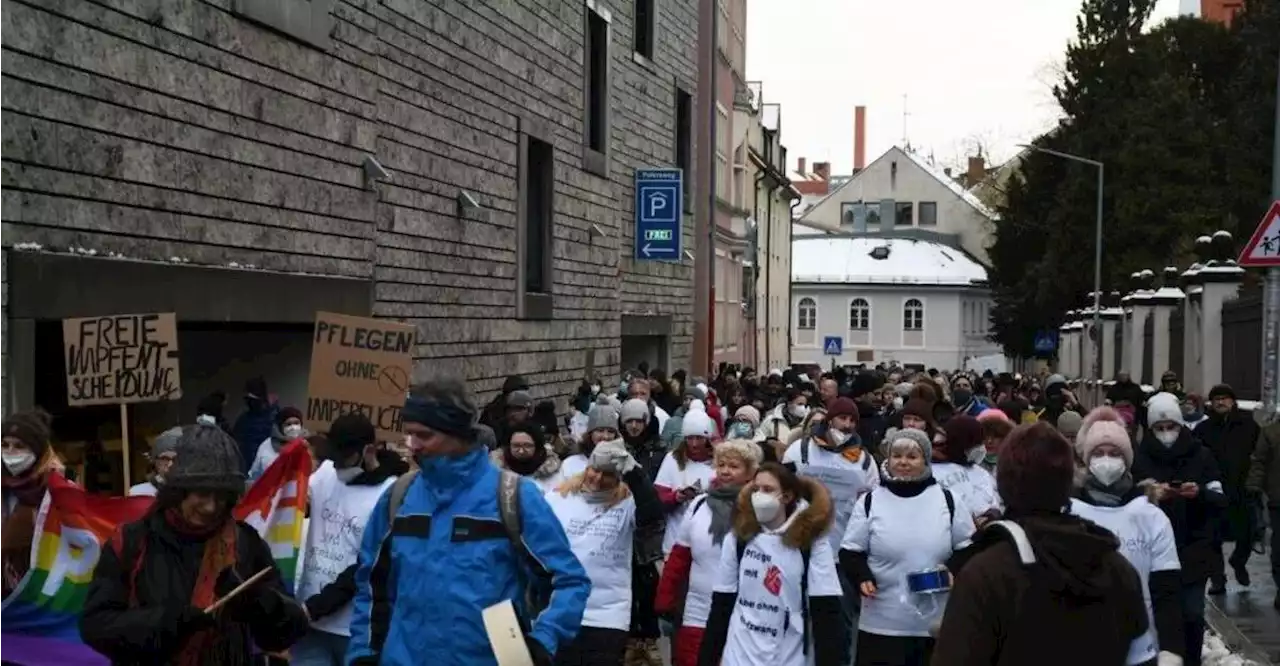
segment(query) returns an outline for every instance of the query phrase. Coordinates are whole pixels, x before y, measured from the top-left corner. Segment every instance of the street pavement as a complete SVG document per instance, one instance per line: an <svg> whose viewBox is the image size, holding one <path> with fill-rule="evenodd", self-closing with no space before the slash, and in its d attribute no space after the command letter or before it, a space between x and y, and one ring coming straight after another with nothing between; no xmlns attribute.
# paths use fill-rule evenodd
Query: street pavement
<svg viewBox="0 0 1280 666"><path fill-rule="evenodd" d="M1227 594L1208 597L1206 616L1213 629L1220 634L1231 649L1261 664L1280 664L1280 613L1272 607L1277 589L1271 575L1269 555L1255 553L1247 564L1252 584L1247 588L1240 587L1229 572Z"/></svg>

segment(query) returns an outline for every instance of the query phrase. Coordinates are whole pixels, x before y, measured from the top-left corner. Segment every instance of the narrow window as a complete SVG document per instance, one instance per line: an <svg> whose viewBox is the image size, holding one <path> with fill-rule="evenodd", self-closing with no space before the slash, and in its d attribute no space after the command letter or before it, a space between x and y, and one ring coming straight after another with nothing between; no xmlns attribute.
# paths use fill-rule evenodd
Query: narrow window
<svg viewBox="0 0 1280 666"><path fill-rule="evenodd" d="M903 327L905 331L923 331L923 322L924 308L921 301L916 299L908 299L904 305L904 316Z"/></svg>
<svg viewBox="0 0 1280 666"><path fill-rule="evenodd" d="M910 202L897 202L896 208L895 226L912 226L913 204Z"/></svg>
<svg viewBox="0 0 1280 666"><path fill-rule="evenodd" d="M936 202L919 202L918 221L918 226L937 226L937 206Z"/></svg>
<svg viewBox="0 0 1280 666"><path fill-rule="evenodd" d="M677 88L676 93L675 117L676 124L675 147L675 165L683 171L683 184L684 194L683 199L687 210L692 210L693 197L691 191L694 177L692 160L693 152L693 111L692 96L683 89Z"/></svg>
<svg viewBox="0 0 1280 666"><path fill-rule="evenodd" d="M609 83L610 35L609 16L607 12L594 6L595 2L588 2L586 10L586 42L584 67L585 109L585 143L587 148L584 168L599 175L608 177L609 115L610 106Z"/></svg>
<svg viewBox="0 0 1280 666"><path fill-rule="evenodd" d="M652 61L654 58L656 17L655 4L656 0L634 0L634 40L633 48L636 53Z"/></svg>
<svg viewBox="0 0 1280 666"><path fill-rule="evenodd" d="M864 331L869 329L869 320L870 308L867 300L860 298L856 298L851 301L849 328L856 331Z"/></svg>
<svg viewBox="0 0 1280 666"><path fill-rule="evenodd" d="M816 302L809 298L804 298L799 302L798 327L803 330L813 330L816 326Z"/></svg>
<svg viewBox="0 0 1280 666"><path fill-rule="evenodd" d="M525 153L520 176L522 225L519 236L521 244L521 310L519 317L531 319L551 318L552 268L551 252L554 218L554 150L551 144L539 138L524 134Z"/></svg>

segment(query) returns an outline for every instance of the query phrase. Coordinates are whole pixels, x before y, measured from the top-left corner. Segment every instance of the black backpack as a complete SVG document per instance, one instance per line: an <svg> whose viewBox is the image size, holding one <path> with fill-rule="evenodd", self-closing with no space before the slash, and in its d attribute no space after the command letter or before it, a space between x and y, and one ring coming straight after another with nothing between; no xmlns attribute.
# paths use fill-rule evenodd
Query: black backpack
<svg viewBox="0 0 1280 666"><path fill-rule="evenodd" d="M954 521L955 509L955 501L953 496L948 489L942 488L942 490L948 509L951 520ZM871 504L873 491L865 493L863 501L864 505L864 512L867 517L870 517Z"/></svg>

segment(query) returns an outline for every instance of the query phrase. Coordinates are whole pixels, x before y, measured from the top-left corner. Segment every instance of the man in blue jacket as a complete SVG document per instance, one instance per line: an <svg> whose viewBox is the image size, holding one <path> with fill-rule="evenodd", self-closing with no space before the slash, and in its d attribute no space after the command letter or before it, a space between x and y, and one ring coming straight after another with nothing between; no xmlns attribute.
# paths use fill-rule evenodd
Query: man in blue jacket
<svg viewBox="0 0 1280 666"><path fill-rule="evenodd" d="M414 387L401 413L403 429L421 472L385 492L369 518L359 556L347 662L350 666L474 666L497 664L482 618L483 609L510 599L519 617L531 655L538 666L549 666L557 649L574 638L578 632L591 584L556 517L532 481L520 479L501 503L502 472L490 463L488 448L476 441L477 410L461 382L445 380ZM526 590L537 589L544 602L530 609ZM518 527L509 532L511 512L518 513Z"/></svg>

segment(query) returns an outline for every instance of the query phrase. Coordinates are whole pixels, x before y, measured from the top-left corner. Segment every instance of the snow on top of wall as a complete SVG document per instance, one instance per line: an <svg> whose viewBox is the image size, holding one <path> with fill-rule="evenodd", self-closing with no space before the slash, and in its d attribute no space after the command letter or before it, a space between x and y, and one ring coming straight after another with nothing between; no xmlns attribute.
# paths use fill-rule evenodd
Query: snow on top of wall
<svg viewBox="0 0 1280 666"><path fill-rule="evenodd" d="M987 280L987 272L983 266L963 252L941 243L922 240L897 238L797 237L793 239L792 276L793 282L810 282L856 284L921 284L965 286ZM877 248L888 248L887 256L881 260L871 256Z"/></svg>

